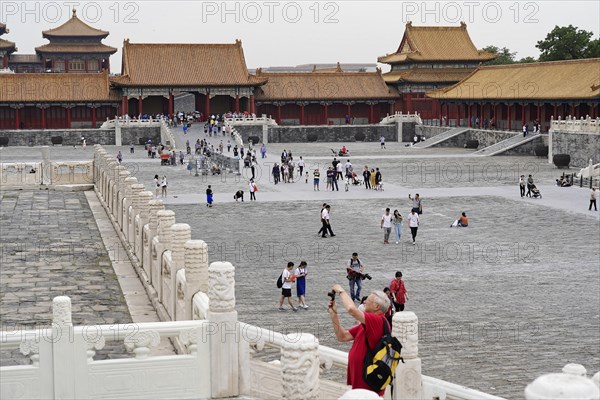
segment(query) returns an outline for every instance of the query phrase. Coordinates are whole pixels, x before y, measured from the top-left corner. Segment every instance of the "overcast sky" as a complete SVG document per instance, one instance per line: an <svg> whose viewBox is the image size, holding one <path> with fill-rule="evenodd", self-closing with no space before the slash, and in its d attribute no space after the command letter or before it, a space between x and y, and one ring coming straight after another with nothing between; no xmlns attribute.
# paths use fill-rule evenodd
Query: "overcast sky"
<svg viewBox="0 0 600 400"><path fill-rule="evenodd" d="M74 4L80 18L93 27L108 31L110 35L102 42L120 50L111 57L111 72L120 72L122 41L128 37L132 43L233 43L237 38L242 40L248 68L315 63L375 63L378 57L396 51L403 34L405 23L410 20L414 25L457 26L463 21L467 22L469 34L478 48L493 44L518 52L517 57L539 56L535 44L557 25L564 26L571 24L594 33L597 38L600 30L600 2L596 0L584 1L450 1L446 2L422 1L246 1L238 2L206 1L51 1L29 2L0 0L0 19L11 31L2 37L16 43L19 54L33 54L35 47L48 43L42 36L42 31L57 27L68 20Z"/></svg>

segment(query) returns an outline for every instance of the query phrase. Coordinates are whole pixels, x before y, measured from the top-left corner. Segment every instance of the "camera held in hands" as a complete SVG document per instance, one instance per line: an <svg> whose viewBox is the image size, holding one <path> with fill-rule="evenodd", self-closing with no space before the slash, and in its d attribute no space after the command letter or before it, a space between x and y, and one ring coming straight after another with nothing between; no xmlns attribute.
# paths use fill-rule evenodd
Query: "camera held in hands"
<svg viewBox="0 0 600 400"><path fill-rule="evenodd" d="M362 277L363 281L366 277L366 279L370 280L373 278L368 274L363 274Z"/></svg>
<svg viewBox="0 0 600 400"><path fill-rule="evenodd" d="M335 301L336 293L336 292L332 290L333 291L328 292L328 295L331 299L331 301Z"/></svg>

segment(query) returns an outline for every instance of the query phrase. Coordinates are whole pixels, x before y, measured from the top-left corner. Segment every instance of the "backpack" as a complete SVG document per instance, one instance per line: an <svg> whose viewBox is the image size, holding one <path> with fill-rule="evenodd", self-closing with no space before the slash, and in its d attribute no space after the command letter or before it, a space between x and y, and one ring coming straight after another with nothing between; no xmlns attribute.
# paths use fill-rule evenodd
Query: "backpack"
<svg viewBox="0 0 600 400"><path fill-rule="evenodd" d="M283 283L282 274L280 274L279 278L277 280L277 288L282 288Z"/></svg>
<svg viewBox="0 0 600 400"><path fill-rule="evenodd" d="M373 391L378 392L383 391L393 380L395 370L400 360L404 363L401 353L402 345L397 339L391 335L387 320L382 317L384 328L384 334L372 350L370 350L366 335L365 336L367 351L363 367L363 379Z"/></svg>

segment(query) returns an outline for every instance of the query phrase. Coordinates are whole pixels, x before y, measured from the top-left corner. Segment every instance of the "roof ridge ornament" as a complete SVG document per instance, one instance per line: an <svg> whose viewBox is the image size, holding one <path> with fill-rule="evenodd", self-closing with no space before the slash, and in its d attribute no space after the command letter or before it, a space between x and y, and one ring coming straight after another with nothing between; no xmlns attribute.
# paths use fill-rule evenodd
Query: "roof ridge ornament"
<svg viewBox="0 0 600 400"><path fill-rule="evenodd" d="M76 18L77 16L76 8L73 8L72 11L72 18Z"/></svg>

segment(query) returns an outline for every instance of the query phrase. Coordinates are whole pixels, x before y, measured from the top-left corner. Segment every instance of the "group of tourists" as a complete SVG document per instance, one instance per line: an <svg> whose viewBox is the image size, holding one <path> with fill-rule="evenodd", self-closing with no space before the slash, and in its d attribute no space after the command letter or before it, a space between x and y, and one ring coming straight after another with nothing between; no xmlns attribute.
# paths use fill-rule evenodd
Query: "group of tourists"
<svg viewBox="0 0 600 400"><path fill-rule="evenodd" d="M308 273L307 268L307 261L301 261L298 267L294 270L294 262L288 262L286 269L284 269L280 277L281 283L281 289L282 289L279 302L279 310L284 312L283 302L287 297L288 303L293 311L298 311L298 308L294 306L292 298L292 287L295 282L296 284L296 291L300 308L307 310L310 307L305 303L306 283L306 277Z"/></svg>
<svg viewBox="0 0 600 400"><path fill-rule="evenodd" d="M399 244L401 240L404 217L402 215L397 209L390 213L390 208L386 208L384 213L381 218L380 225L384 232L383 244L389 244L389 238L393 227L396 240L395 244ZM412 239L412 244L416 245L416 237L420 223L420 219L419 215L422 214L422 203L419 194L416 194L414 198L409 194L409 198L412 202L412 207L410 212L407 217Z"/></svg>
<svg viewBox="0 0 600 400"><path fill-rule="evenodd" d="M155 197L158 199L161 195L163 199L164 198L167 197L167 190L168 184L166 175L161 178L160 179L158 174L156 174L153 179L155 191Z"/></svg>
<svg viewBox="0 0 600 400"><path fill-rule="evenodd" d="M369 168L366 164L363 168L362 173L365 185L365 189L383 190L383 186L382 175L379 168L373 168L369 169Z"/></svg>

